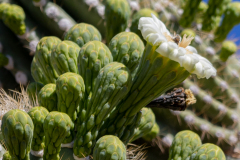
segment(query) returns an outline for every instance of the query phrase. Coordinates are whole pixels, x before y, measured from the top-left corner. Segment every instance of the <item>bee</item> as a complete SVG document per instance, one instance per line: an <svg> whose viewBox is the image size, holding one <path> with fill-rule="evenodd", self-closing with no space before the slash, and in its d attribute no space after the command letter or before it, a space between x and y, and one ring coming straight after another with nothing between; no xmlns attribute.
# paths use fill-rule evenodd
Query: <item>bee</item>
<svg viewBox="0 0 240 160"><path fill-rule="evenodd" d="M172 38L172 39L176 44L180 44L179 43L181 40L181 36L177 34L174 32L174 34Z"/></svg>

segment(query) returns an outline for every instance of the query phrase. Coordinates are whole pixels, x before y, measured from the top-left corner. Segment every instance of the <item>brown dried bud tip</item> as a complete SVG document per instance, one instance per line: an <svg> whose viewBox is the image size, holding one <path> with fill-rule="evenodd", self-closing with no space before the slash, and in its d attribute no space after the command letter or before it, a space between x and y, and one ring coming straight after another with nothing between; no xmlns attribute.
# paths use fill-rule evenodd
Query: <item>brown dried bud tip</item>
<svg viewBox="0 0 240 160"><path fill-rule="evenodd" d="M151 102L146 106L148 107L152 107L165 108L174 110L183 111L190 105L196 103L196 100L194 96L190 90L183 90L185 89L181 87L179 88L174 88L171 92L161 96Z"/></svg>

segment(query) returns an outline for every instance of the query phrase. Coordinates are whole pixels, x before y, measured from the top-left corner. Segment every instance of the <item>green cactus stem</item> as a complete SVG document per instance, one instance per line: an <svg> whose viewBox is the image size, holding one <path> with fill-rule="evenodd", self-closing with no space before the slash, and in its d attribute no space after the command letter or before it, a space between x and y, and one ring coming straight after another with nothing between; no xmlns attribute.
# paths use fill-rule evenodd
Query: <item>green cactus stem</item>
<svg viewBox="0 0 240 160"><path fill-rule="evenodd" d="M207 10L208 8L208 4L203 1L201 1L198 7L198 9L196 17L196 23L201 24L203 23L203 16Z"/></svg>
<svg viewBox="0 0 240 160"><path fill-rule="evenodd" d="M39 82L44 84L51 83L55 83L57 78L58 78L58 75L56 71L53 67L53 65L51 62L51 55L56 46L62 41L56 37L51 36L49 37L45 37L40 40L37 46L36 52L34 58L32 62L31 71L33 77L36 82Z"/></svg>
<svg viewBox="0 0 240 160"><path fill-rule="evenodd" d="M4 140L10 155L11 155L12 159L25 160L30 160L29 155L32 140L33 136L34 125L32 120L29 115L25 112L21 110L17 109L14 109L9 111L3 116L2 121L1 129L3 133Z"/></svg>
<svg viewBox="0 0 240 160"><path fill-rule="evenodd" d="M33 82L29 84L27 88L27 93L31 104L33 105L37 103L39 96L38 98L38 94L43 87L44 85L41 83L35 82Z"/></svg>
<svg viewBox="0 0 240 160"><path fill-rule="evenodd" d="M158 136L160 132L160 128L156 122L155 122L150 132L149 132L141 138L145 139L143 140L150 142Z"/></svg>
<svg viewBox="0 0 240 160"><path fill-rule="evenodd" d="M187 159L189 159L195 149L202 145L202 143L200 137L195 133L191 131L187 130L186 130L178 133L175 137L173 141L170 149L169 158L168 160Z"/></svg>
<svg viewBox="0 0 240 160"><path fill-rule="evenodd" d="M202 30L205 31L209 32L216 29L217 26L219 25L221 18L222 15L228 7L229 3L232 1L230 0L221 0L217 1L213 0L209 0L208 4L208 8L203 17Z"/></svg>
<svg viewBox="0 0 240 160"><path fill-rule="evenodd" d="M193 22L198 10L197 9L200 4L201 0L197 0L193 1L191 0L187 0L186 4L183 9L184 9L184 11L179 21L179 24L184 27L191 27L192 22Z"/></svg>
<svg viewBox="0 0 240 160"><path fill-rule="evenodd" d="M44 128L45 144L43 159L44 160L48 160L52 159L56 160L60 160L60 158L59 154L61 149L61 145L64 140L66 137L71 135L71 131L74 127L74 125L70 117L66 114L61 112L53 111L48 114L44 121L44 125L43 126Z"/></svg>
<svg viewBox="0 0 240 160"><path fill-rule="evenodd" d="M117 34L126 30L128 26L128 24L131 14L131 10L129 4L127 0L106 0L105 5L105 10L106 28L106 40L108 44L112 38Z"/></svg>
<svg viewBox="0 0 240 160"><path fill-rule="evenodd" d="M51 62L58 75L65 74L63 73L69 72L78 73L77 63L77 59L79 54L80 48L76 43L69 41L65 40L65 41L60 42L53 51L51 55Z"/></svg>
<svg viewBox="0 0 240 160"><path fill-rule="evenodd" d="M144 45L141 39L135 33L131 32L121 32L112 38L109 44L109 48L112 53L113 57L113 61L117 61L121 63L122 63L128 67L131 73L132 79L134 79L140 63L143 53L144 49Z"/></svg>
<svg viewBox="0 0 240 160"><path fill-rule="evenodd" d="M102 39L100 32L93 26L89 24L84 23L80 23L75 25L71 28L69 30L66 34L64 38L64 40L67 40L75 42L78 46L82 48L84 44L85 44L90 41L101 41Z"/></svg>
<svg viewBox="0 0 240 160"><path fill-rule="evenodd" d="M227 61L228 57L237 52L238 49L236 45L233 41L224 41L222 44L222 46L219 57L223 62L226 62Z"/></svg>
<svg viewBox="0 0 240 160"><path fill-rule="evenodd" d="M31 150L35 151L39 151L43 150L45 146L44 142L45 138L44 135L44 131L43 127L44 121L46 117L49 113L47 109L43 107L33 107L28 113L32 120L34 125L34 130L32 143L31 148Z"/></svg>
<svg viewBox="0 0 240 160"><path fill-rule="evenodd" d="M212 160L216 159L221 160L226 160L226 158L224 152L217 146L213 144L207 143L205 144L204 144L197 148L194 152L195 153L192 153L190 160L199 160L203 159L206 160Z"/></svg>
<svg viewBox="0 0 240 160"><path fill-rule="evenodd" d="M126 148L124 144L120 140L118 137L109 135L107 135L102 137L97 141L93 151L93 160L126 160Z"/></svg>
<svg viewBox="0 0 240 160"><path fill-rule="evenodd" d="M58 111L58 105L57 107L58 100L56 90L56 84L54 84L50 83L50 84L45 85L40 91L38 94L38 99L39 105L45 107L49 112L54 111Z"/></svg>
<svg viewBox="0 0 240 160"><path fill-rule="evenodd" d="M85 102L87 106L85 107L87 111L82 111L78 120L78 126L76 139L74 142L74 146L73 148L75 156L82 158L88 156L91 152L95 144L96 139L98 135L99 130L102 125L104 120L119 102L126 96L129 91L132 84L130 72L128 68L122 64L117 62L112 62L107 65L101 69L97 77L95 85L93 87L92 92L89 96L88 100Z"/></svg>

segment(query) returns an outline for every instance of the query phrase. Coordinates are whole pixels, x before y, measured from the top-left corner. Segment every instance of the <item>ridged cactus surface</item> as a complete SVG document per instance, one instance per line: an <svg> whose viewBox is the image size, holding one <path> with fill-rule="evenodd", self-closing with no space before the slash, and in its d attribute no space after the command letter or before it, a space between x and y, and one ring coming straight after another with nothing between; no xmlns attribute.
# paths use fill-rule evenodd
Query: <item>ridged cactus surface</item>
<svg viewBox="0 0 240 160"><path fill-rule="evenodd" d="M37 102L38 98L38 94L40 90L41 90L44 85L40 83L36 82L33 82L29 84L27 88L27 93L30 100L30 103L35 104Z"/></svg>

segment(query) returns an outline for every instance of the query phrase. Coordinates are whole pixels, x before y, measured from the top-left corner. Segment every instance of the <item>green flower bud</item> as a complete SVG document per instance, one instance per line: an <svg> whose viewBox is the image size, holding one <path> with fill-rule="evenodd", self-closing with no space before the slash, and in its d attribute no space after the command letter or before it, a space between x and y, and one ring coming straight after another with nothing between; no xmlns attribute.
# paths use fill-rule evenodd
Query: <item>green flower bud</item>
<svg viewBox="0 0 240 160"><path fill-rule="evenodd" d="M2 160L12 160L12 158L8 151L4 153L3 158Z"/></svg>
<svg viewBox="0 0 240 160"><path fill-rule="evenodd" d="M10 155L11 155L12 159L23 160L30 160L29 157L29 153L30 151L33 134L34 127L33 122L29 115L25 112L21 110L17 109L9 110L4 116L3 115L1 128L5 142L5 146L6 145Z"/></svg>
<svg viewBox="0 0 240 160"><path fill-rule="evenodd" d="M34 125L34 130L32 144L31 149L34 151L39 151L43 149L45 145L44 144L45 137L44 136L44 131L43 127L44 121L46 117L49 113L47 109L43 107L33 107L28 113L32 120Z"/></svg>
<svg viewBox="0 0 240 160"><path fill-rule="evenodd" d="M125 31L128 25L128 22L130 18L131 14L131 10L129 4L127 0L106 0L105 5L105 10L106 28L106 34L107 32L106 39L107 43L109 43L112 38L117 34L121 32Z"/></svg>
<svg viewBox="0 0 240 160"><path fill-rule="evenodd" d="M41 83L35 82L33 82L29 84L27 88L27 92L30 102L32 105L36 104L37 100L38 98L39 100L38 94L40 90L41 90L44 85Z"/></svg>
<svg viewBox="0 0 240 160"><path fill-rule="evenodd" d="M74 125L71 119L67 114L55 111L53 111L48 114L44 121L44 126L43 124L44 129L45 141L45 146L44 151L43 160L59 160L60 158L59 154L61 149L61 145L64 139L71 134L71 130L73 130L74 126Z"/></svg>
<svg viewBox="0 0 240 160"><path fill-rule="evenodd" d="M78 73L77 64L77 59L79 54L80 48L76 43L69 41L66 40L59 43L54 50L51 55L51 59L53 67L59 75L69 72Z"/></svg>
<svg viewBox="0 0 240 160"><path fill-rule="evenodd" d="M8 3L1 3L0 6L0 19L2 19L5 9L6 11L9 7L10 8L11 5Z"/></svg>
<svg viewBox="0 0 240 160"><path fill-rule="evenodd" d="M113 61L117 61L122 63L128 67L131 73L132 78L134 79L136 73L140 63L143 53L144 49L144 45L142 40L134 33L130 32L122 32L113 37L109 44L109 48L112 53L113 57Z"/></svg>
<svg viewBox="0 0 240 160"><path fill-rule="evenodd" d="M51 61L51 55L56 46L62 41L59 38L51 36L52 37L45 37L40 40L37 46L34 58L32 62L31 70L32 74L33 77L36 82L40 82L44 84L51 83L55 83L57 78L58 78L58 75L56 71L53 67Z"/></svg>
<svg viewBox="0 0 240 160"><path fill-rule="evenodd" d="M191 29L184 29L181 33L181 37L183 37L186 33L187 37L191 35L193 37L197 36L196 35L195 31Z"/></svg>
<svg viewBox="0 0 240 160"><path fill-rule="evenodd" d="M70 28L64 38L64 40L67 40L75 42L80 47L81 47L85 44L90 41L95 41L93 40L99 41L103 40L102 39L100 32L93 26L89 24L84 23L80 23L75 25L71 28Z"/></svg>
<svg viewBox="0 0 240 160"><path fill-rule="evenodd" d="M149 132L145 135L142 137L145 141L149 141L150 142L151 141L159 135L160 129L157 123L155 121L155 123L150 132Z"/></svg>
<svg viewBox="0 0 240 160"><path fill-rule="evenodd" d="M45 107L49 112L54 111L58 111L57 100L58 100L57 97L56 88L56 84L54 84L50 83L50 84L45 85L40 91L38 95L38 99L39 105Z"/></svg>
<svg viewBox="0 0 240 160"><path fill-rule="evenodd" d="M126 160L126 148L122 141L120 141L118 137L109 135L108 135L101 137L97 142L94 148L93 155L93 160Z"/></svg>
<svg viewBox="0 0 240 160"><path fill-rule="evenodd" d="M202 145L202 143L200 137L195 133L191 131L186 130L178 133L175 137L170 148L169 157L169 159L167 160L175 160L180 159L184 160L189 159L194 150L198 147Z"/></svg>
<svg viewBox="0 0 240 160"><path fill-rule="evenodd" d="M190 160L203 160L201 159L208 160L226 160L225 154L223 152L219 147L213 144L207 143L205 144L204 144L198 147L192 154Z"/></svg>
<svg viewBox="0 0 240 160"><path fill-rule="evenodd" d="M223 62L227 61L228 57L237 52L238 49L236 45L233 41L224 41L222 44L222 46L219 57Z"/></svg>

